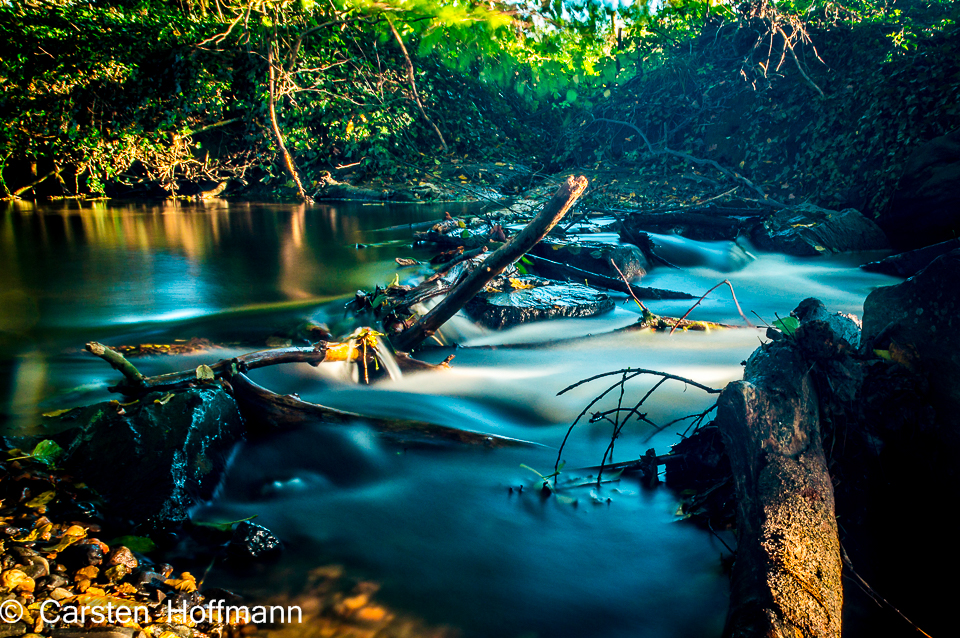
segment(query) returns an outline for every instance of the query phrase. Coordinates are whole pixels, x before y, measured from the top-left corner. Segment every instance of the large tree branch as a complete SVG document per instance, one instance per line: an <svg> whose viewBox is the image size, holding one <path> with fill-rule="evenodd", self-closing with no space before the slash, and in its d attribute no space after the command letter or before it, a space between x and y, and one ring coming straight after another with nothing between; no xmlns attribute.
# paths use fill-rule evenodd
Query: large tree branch
<svg viewBox="0 0 960 638"><path fill-rule="evenodd" d="M680 151L676 151L665 146L659 149L654 147L647 137L637 126L625 121L608 118L594 117L595 122L606 122L623 126L631 129L637 133L644 142L650 154L655 155L670 155L694 164L710 166L734 182L748 187L761 197L760 203L767 206L782 208L788 207L787 205L771 198L759 187L751 181L738 173L724 167L716 161L697 157Z"/></svg>
<svg viewBox="0 0 960 638"><path fill-rule="evenodd" d="M412 349L429 337L487 285L489 281L522 256L545 236L561 219L587 187L588 180L582 176L577 178L571 177L557 191L538 216L519 233L493 253L473 271L440 303L408 329L391 339L395 349L405 351Z"/></svg>

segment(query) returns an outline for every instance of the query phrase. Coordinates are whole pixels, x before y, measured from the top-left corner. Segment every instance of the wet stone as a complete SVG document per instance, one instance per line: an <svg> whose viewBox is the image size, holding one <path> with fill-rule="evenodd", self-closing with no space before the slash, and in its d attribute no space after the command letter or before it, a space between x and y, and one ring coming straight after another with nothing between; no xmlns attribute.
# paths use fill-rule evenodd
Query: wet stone
<svg viewBox="0 0 960 638"><path fill-rule="evenodd" d="M465 310L474 319L490 329L502 329L526 322L567 317L591 317L614 309L614 302L607 294L582 284L553 282L532 277L523 277L516 280L524 284L534 284L533 288L480 293L466 305Z"/></svg>
<svg viewBox="0 0 960 638"><path fill-rule="evenodd" d="M54 589L62 587L68 584L68 580L59 574L51 574L40 580L37 582L38 587L42 587L50 589Z"/></svg>
<svg viewBox="0 0 960 638"><path fill-rule="evenodd" d="M112 550L107 557L107 564L113 566L122 565L132 571L138 567L138 561L131 550L124 546L119 546Z"/></svg>
<svg viewBox="0 0 960 638"><path fill-rule="evenodd" d="M245 521L238 524L227 547L228 553L232 558L242 561L257 561L270 559L279 555L282 550L282 542L268 529L260 525Z"/></svg>
<svg viewBox="0 0 960 638"><path fill-rule="evenodd" d="M751 237L758 248L798 256L815 256L826 254L873 250L888 248L889 244L886 236L879 226L853 208L836 211L823 209L809 203L781 210L755 229Z"/></svg>
<svg viewBox="0 0 960 638"><path fill-rule="evenodd" d="M77 543L65 549L59 556L59 561L68 567L77 568L100 565L103 560L103 552L99 545L95 543Z"/></svg>

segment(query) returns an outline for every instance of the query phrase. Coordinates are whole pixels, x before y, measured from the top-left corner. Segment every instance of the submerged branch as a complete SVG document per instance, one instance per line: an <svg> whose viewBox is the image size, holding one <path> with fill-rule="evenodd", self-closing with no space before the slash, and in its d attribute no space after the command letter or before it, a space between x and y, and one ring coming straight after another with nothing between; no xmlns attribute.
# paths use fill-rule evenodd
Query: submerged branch
<svg viewBox="0 0 960 638"><path fill-rule="evenodd" d="M231 383L237 400L248 413L258 417L271 426L302 423L308 420L317 420L328 423L343 424L357 422L366 424L386 436L409 443L437 441L471 444L492 447L537 446L538 444L503 436L457 429L432 423L402 419L365 416L357 413L343 411L304 401L295 396L277 394L255 383L242 373L232 376Z"/></svg>
<svg viewBox="0 0 960 638"><path fill-rule="evenodd" d="M665 381L670 379L680 381L698 388L710 394L719 394L722 390L713 388L684 377L656 370L628 368L599 374L570 385L556 394L559 396L575 388L598 379L621 374L621 380L612 385L590 402L576 418L568 429L560 446L555 465L555 470L559 469L562 452L569 437L575 427L591 408L613 390L620 388L622 392L626 382L644 374L649 374L663 377L654 388L658 388ZM652 394L651 390L629 413L634 413L639 406ZM620 406L616 412L620 411Z"/></svg>

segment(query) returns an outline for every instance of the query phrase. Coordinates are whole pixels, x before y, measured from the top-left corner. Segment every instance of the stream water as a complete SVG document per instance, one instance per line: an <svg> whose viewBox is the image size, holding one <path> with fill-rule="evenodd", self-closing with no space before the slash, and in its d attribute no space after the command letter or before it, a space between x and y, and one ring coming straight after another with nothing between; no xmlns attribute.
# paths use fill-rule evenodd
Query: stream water
<svg viewBox="0 0 960 638"><path fill-rule="evenodd" d="M271 570L250 577L214 570L208 582L260 595L295 591L315 566L337 562L359 577L381 583L380 601L433 623L454 625L467 637L719 636L727 604L727 583L719 562L724 546L715 538L677 519L677 497L665 488L647 490L631 479L568 490L562 499L537 497L538 472L550 474L566 429L591 399L609 386L598 380L557 397L564 387L598 373L629 367L663 370L718 388L741 375L741 364L764 337L759 328L665 335L609 332L637 320L634 302L619 297L616 311L596 318L537 323L494 334L457 317L442 332L470 347L427 352L428 361L455 354L452 371L403 377L368 387L352 385L337 366L286 365L256 371L253 379L278 392L369 415L398 416L523 439L540 445L498 450L399 447L384 444L360 423L349 428L314 425L242 445L217 500L196 509L197 519L229 521L254 515L288 544L284 556ZM342 304L358 289L414 277L416 269L397 269L394 257L426 258L432 253L391 242L409 238L409 229L378 230L469 211L468 205L270 205L213 201L193 204L1 204L0 213L0 415L4 432L32 432L39 412L106 399L115 373L81 349L90 339L115 344L162 343L202 336L217 343L252 342L307 319L347 331ZM756 324L785 316L805 297L817 296L833 310L858 314L870 289L897 281L855 268L876 255L802 259L762 253L740 270L723 273L713 246L672 238L690 259L684 270L654 270L642 284L700 294L724 278L731 280L743 309ZM563 452L565 477L591 474L571 469L599 464L610 438L610 423L578 424ZM648 419L662 424L711 406L711 396L678 383L667 383L645 403ZM682 423L657 432L647 425L629 425L616 443L615 460L635 459L651 447L664 454L687 425ZM145 375L180 370L251 348L238 346L183 357L155 356L136 360ZM690 318L742 323L725 287L712 293ZM680 316L691 302L648 302L655 313ZM628 384L624 401L639 400L656 379Z"/></svg>

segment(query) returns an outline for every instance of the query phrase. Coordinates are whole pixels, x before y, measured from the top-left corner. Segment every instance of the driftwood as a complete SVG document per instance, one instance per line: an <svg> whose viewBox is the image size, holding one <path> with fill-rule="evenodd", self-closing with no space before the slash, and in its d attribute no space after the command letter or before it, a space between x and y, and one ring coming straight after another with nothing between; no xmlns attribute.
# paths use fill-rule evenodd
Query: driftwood
<svg viewBox="0 0 960 638"><path fill-rule="evenodd" d="M519 233L490 255L483 264L472 272L441 302L409 328L390 338L396 350L409 351L428 338L487 285L489 281L522 256L557 224L587 187L587 179L583 177L576 178L570 177L558 190L540 213Z"/></svg>
<svg viewBox="0 0 960 638"><path fill-rule="evenodd" d="M731 601L724 635L728 637L753 636L823 638L840 636L842 603L841 558L835 512L833 487L821 442L818 397L811 379L810 365L795 337L786 337L762 346L749 358L742 381L729 384L719 397L717 421L730 460L736 485L738 544L731 588Z"/></svg>

